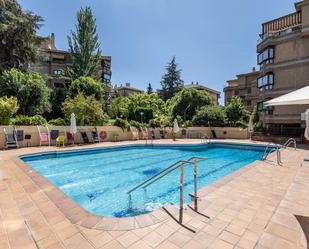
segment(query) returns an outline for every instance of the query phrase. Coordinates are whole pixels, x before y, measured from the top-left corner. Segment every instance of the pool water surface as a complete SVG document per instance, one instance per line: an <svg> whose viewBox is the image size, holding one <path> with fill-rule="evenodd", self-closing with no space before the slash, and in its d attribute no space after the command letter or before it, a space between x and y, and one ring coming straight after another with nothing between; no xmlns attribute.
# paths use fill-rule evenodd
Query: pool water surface
<svg viewBox="0 0 309 249"><path fill-rule="evenodd" d="M64 152L54 152L22 156L22 160L45 177L71 198L84 208L94 214L112 217L128 217L153 211L165 204L170 203L178 205L179 197L179 169L167 175L145 189L138 189L128 196L127 191L179 160L186 160L194 156L207 157L208 161L199 161L198 166L198 187L200 188L215 181L248 164L260 159L263 154L265 147L259 146L219 143L212 143L205 145L156 145L152 146L136 145ZM185 168L185 176L184 195L186 204L190 202L189 193L193 191L193 167L188 164Z"/></svg>

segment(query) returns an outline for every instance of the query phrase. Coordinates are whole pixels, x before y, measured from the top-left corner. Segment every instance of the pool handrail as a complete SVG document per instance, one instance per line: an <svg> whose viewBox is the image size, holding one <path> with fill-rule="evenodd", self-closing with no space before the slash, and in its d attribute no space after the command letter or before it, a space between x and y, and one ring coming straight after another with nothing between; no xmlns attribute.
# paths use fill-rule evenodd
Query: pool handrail
<svg viewBox="0 0 309 249"><path fill-rule="evenodd" d="M128 194L130 194L134 191L140 188L144 185L145 185L146 183L148 187L151 184L147 184L149 182L167 171L172 168L175 167L175 169L181 166L177 165L181 163L186 163L193 164L192 160L196 159L200 161L201 160L208 160L208 158L200 157L192 157L187 160L180 160L172 164L163 170L151 177L146 180L140 184L131 189L126 193ZM157 179L159 180L161 177ZM154 182L157 181L156 179ZM172 172L174 170L173 168Z"/></svg>
<svg viewBox="0 0 309 249"><path fill-rule="evenodd" d="M184 200L183 200L184 178L184 168L185 164L193 164L194 166L194 196L189 195L194 198L194 209L197 213L198 209L197 204L198 195L197 197L197 162L203 160L207 160L207 158L199 157L192 157L188 160L180 160L171 165L157 174L155 176L151 177L142 183L138 185L126 193L131 197L131 193L137 189L142 187L145 188L170 173L176 169L180 168L180 198L179 219L179 223L182 223L183 219L183 204ZM194 160L193 162L191 161Z"/></svg>
<svg viewBox="0 0 309 249"><path fill-rule="evenodd" d="M266 160L268 155L271 154L271 153L276 151L277 153L277 164L280 165L282 164L281 157L281 153L280 149L281 147L277 144L271 142L270 144L269 142L265 148L264 153L261 159L262 161ZM269 149L270 146L273 146L274 148Z"/></svg>
<svg viewBox="0 0 309 249"><path fill-rule="evenodd" d="M296 151L297 144L295 139L294 138L290 138L283 144L283 148L287 148L289 145L293 143L294 144L294 148Z"/></svg>

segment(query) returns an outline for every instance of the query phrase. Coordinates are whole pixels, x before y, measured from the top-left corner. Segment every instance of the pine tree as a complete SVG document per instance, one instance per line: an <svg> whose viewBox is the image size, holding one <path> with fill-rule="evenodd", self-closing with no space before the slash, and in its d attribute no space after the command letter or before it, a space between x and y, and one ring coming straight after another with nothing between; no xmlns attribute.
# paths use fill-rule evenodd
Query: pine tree
<svg viewBox="0 0 309 249"><path fill-rule="evenodd" d="M166 67L166 71L168 71L163 76L161 82L162 90L160 91L160 95L163 100L166 100L172 98L183 86L183 81L181 78L181 69L177 69L177 65L175 55Z"/></svg>
<svg viewBox="0 0 309 249"><path fill-rule="evenodd" d="M73 65L69 68L67 72L68 76L72 79L76 79L82 76L88 76L92 77L99 78L101 73L101 53L99 39L98 35L96 31L96 20L93 16L92 9L89 7L84 8L86 9L82 8L77 12L77 23L75 32L71 31L71 36L68 36L69 50Z"/></svg>
<svg viewBox="0 0 309 249"><path fill-rule="evenodd" d="M153 93L153 89L151 83L149 83L147 89L147 94L149 94Z"/></svg>

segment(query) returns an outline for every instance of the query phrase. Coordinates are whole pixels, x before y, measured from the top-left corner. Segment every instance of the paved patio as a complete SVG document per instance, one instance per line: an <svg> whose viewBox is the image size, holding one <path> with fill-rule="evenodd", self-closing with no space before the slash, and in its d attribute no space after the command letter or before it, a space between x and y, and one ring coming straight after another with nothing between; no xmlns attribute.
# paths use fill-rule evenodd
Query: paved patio
<svg viewBox="0 0 309 249"><path fill-rule="evenodd" d="M31 249L43 248L54 249L58 248L81 249L95 248L100 249L126 248L139 249L156 248L165 249L186 248L190 249L201 248L281 248L297 248L306 249L309 238L309 162L303 162L304 156L308 151L300 149L296 151L291 149L282 151L283 166L277 166L275 157L270 157L268 161L257 161L199 190L199 213L194 212L187 206L184 216L184 224L180 225L174 220L178 218L177 208L173 206L168 206L166 211L160 210L147 215L134 218L117 219L96 217L84 211L43 178L34 173L29 173L26 168L16 159L18 155L43 151L56 150L64 150L54 147L36 147L0 152L0 249ZM115 145L115 143L100 144L78 147L83 148ZM197 140L180 140L176 143L197 143ZM122 142L116 144L125 144L133 142ZM172 143L168 140L164 142Z"/></svg>

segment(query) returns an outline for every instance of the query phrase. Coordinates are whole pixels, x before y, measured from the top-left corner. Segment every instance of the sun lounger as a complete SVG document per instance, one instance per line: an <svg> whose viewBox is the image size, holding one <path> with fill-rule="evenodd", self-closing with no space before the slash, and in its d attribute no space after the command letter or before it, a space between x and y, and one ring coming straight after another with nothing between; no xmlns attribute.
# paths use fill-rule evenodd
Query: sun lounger
<svg viewBox="0 0 309 249"><path fill-rule="evenodd" d="M89 143L89 139L87 135L86 131L80 131L81 137L83 141L83 143Z"/></svg>
<svg viewBox="0 0 309 249"><path fill-rule="evenodd" d="M163 139L165 138L165 131L162 129L160 129L160 138Z"/></svg>
<svg viewBox="0 0 309 249"><path fill-rule="evenodd" d="M92 138L94 143L99 142L100 142L100 140L98 132L96 126L92 131Z"/></svg>
<svg viewBox="0 0 309 249"><path fill-rule="evenodd" d="M139 133L137 128L133 126L132 127L131 125L130 130L132 134L132 139L134 140L138 140L139 138Z"/></svg>
<svg viewBox="0 0 309 249"><path fill-rule="evenodd" d="M37 127L39 134L39 139L40 145L41 147L42 143L47 143L50 147L50 135L48 126L45 126L46 131L44 132L41 131L40 126L37 126Z"/></svg>
<svg viewBox="0 0 309 249"><path fill-rule="evenodd" d="M17 132L14 126L12 133L8 133L6 129L7 128L3 128L3 131L5 135L5 148L18 148L19 146L17 140Z"/></svg>
<svg viewBox="0 0 309 249"><path fill-rule="evenodd" d="M66 138L68 143L72 143L73 145L74 141L74 134L73 134L70 132L66 132Z"/></svg>
<svg viewBox="0 0 309 249"><path fill-rule="evenodd" d="M149 133L146 127L144 130L143 128L143 139L145 140L149 139Z"/></svg>

